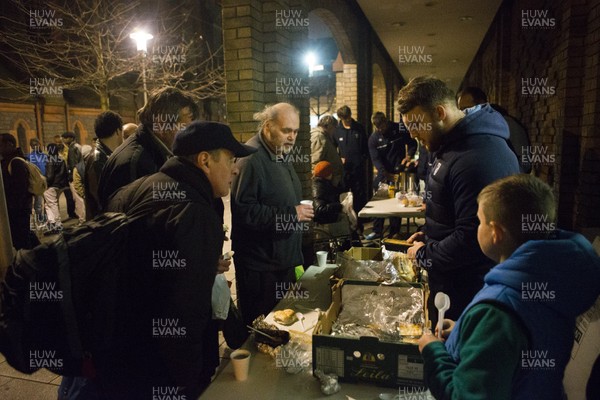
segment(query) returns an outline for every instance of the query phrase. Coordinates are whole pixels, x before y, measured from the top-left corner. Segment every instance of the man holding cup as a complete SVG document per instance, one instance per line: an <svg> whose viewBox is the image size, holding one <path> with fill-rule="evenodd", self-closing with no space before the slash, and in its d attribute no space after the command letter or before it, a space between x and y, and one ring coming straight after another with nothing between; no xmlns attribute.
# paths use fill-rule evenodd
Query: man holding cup
<svg viewBox="0 0 600 400"><path fill-rule="evenodd" d="M312 204L301 204L301 184L292 164L286 156L294 146L299 130L299 112L292 104L280 103L268 107L253 116L259 122L258 133L245 144L257 149L256 154L238 161L239 175L233 179L231 200L232 218L232 248L235 252L234 258L236 274L238 301L244 321L249 325L258 315L269 313L281 297L281 293L295 280L295 267L303 264L302 247L302 234L307 228L314 215Z"/></svg>

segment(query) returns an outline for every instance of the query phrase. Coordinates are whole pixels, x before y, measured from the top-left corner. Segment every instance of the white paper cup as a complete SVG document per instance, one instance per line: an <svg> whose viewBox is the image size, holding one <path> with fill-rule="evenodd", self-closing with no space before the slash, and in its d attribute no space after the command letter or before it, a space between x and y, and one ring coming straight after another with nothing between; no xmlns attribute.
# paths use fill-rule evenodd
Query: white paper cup
<svg viewBox="0 0 600 400"><path fill-rule="evenodd" d="M313 207L313 200L302 200L300 203L300 204L305 205L309 205L309 206Z"/></svg>
<svg viewBox="0 0 600 400"><path fill-rule="evenodd" d="M318 265L320 267L324 267L326 266L328 253L327 251L318 251L316 253Z"/></svg>
<svg viewBox="0 0 600 400"><path fill-rule="evenodd" d="M250 356L249 350L239 349L232 352L230 356L233 367L235 379L239 381L243 381L247 380L248 376Z"/></svg>

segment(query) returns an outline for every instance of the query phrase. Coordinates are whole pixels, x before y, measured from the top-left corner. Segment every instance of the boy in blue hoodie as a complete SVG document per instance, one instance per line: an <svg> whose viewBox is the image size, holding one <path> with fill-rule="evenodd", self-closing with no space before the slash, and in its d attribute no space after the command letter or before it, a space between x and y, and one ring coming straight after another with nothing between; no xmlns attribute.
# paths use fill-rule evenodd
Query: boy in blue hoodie
<svg viewBox="0 0 600 400"><path fill-rule="evenodd" d="M600 260L587 240L579 234L555 229L556 207L551 187L532 176L523 174L503 178L485 187L478 196L478 241L484 254L498 263L485 277L485 285L476 295L456 322L445 320L442 333L445 343L428 332L419 340L419 348L423 355L425 381L436 399L563 399L563 375L573 344L576 317L588 309L600 294Z"/></svg>

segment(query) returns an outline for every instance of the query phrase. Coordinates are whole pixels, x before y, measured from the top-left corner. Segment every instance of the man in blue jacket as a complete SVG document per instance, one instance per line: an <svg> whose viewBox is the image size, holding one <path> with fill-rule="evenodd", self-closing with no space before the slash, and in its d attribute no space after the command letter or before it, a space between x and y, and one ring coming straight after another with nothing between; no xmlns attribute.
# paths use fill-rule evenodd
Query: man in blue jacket
<svg viewBox="0 0 600 400"><path fill-rule="evenodd" d="M433 300L437 292L444 292L450 296L453 305L448 312L449 318L456 319L483 285L483 277L495 263L482 253L477 242L477 196L483 187L500 178L519 173L519 166L516 157L507 144L509 133L505 119L487 104L471 108L463 112L457 106L453 91L441 80L429 77L417 77L410 81L399 93L398 105L404 123L413 137L420 141L432 155L432 164L427 183L426 208L426 221L424 230L413 235L408 241L414 244L408 251L408 255L429 272L431 294L429 304L430 316L435 324L436 316Z"/></svg>

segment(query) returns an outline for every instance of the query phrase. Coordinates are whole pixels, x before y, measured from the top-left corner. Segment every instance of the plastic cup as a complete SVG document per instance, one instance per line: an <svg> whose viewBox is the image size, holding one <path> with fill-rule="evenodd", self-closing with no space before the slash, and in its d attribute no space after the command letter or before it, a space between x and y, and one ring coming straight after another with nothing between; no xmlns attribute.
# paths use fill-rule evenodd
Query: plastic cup
<svg viewBox="0 0 600 400"><path fill-rule="evenodd" d="M302 200L300 203L300 204L305 205L309 205L309 206L313 207L313 200Z"/></svg>
<svg viewBox="0 0 600 400"><path fill-rule="evenodd" d="M316 253L318 265L320 267L324 267L326 266L328 253L327 251L318 251Z"/></svg>
<svg viewBox="0 0 600 400"><path fill-rule="evenodd" d="M235 379L238 381L243 381L247 380L248 376L250 356L249 350L239 349L232 352L230 356L233 367Z"/></svg>

